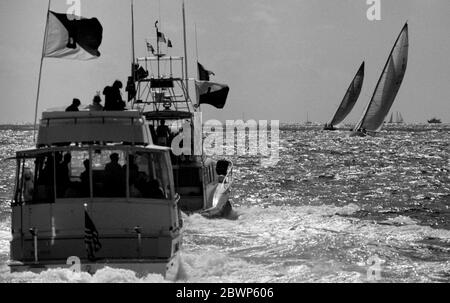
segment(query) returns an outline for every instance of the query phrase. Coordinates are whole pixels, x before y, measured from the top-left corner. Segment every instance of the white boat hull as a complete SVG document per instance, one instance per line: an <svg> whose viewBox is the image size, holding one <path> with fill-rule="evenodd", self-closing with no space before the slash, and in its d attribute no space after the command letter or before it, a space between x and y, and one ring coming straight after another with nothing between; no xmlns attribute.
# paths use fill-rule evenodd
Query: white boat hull
<svg viewBox="0 0 450 303"><path fill-rule="evenodd" d="M28 262L24 263L23 262L11 261L8 265L12 273L17 272L26 272L41 273L50 269L70 269L76 271L86 272L92 275L96 273L99 270L108 267L110 268L130 270L136 272L138 277L144 277L150 274L159 274L169 281L176 281L178 276L181 262L181 258L179 252L170 259L115 259L95 261L81 260L80 264L67 264L60 260L39 262L39 263Z"/></svg>

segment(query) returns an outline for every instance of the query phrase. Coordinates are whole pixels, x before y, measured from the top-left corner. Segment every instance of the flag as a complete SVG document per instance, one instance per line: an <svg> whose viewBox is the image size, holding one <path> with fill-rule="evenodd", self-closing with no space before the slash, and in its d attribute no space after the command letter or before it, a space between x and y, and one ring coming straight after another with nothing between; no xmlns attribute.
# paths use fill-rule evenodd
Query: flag
<svg viewBox="0 0 450 303"><path fill-rule="evenodd" d="M155 51L152 45L148 42L147 43L147 50L153 54L155 53Z"/></svg>
<svg viewBox="0 0 450 303"><path fill-rule="evenodd" d="M195 81L198 101L198 104L208 104L220 109L224 108L227 98L229 91L229 87L224 84L215 83L207 81Z"/></svg>
<svg viewBox="0 0 450 303"><path fill-rule="evenodd" d="M74 18L73 15L61 14L50 11L48 17L47 21L44 51L44 57L60 58L80 60L88 60L100 57L99 48L101 44L103 35L103 29L98 19L94 18L89 19L83 18Z"/></svg>
<svg viewBox="0 0 450 303"><path fill-rule="evenodd" d="M164 34L163 33L158 31L157 34L158 43L159 42L161 42L166 43L166 39Z"/></svg>
<svg viewBox="0 0 450 303"><path fill-rule="evenodd" d="M97 230L94 224L86 210L85 211L85 241L86 247L88 254L88 258L91 259L95 259L95 252L98 252L102 247L102 246L99 240L99 235Z"/></svg>
<svg viewBox="0 0 450 303"><path fill-rule="evenodd" d="M199 80L204 81L210 81L210 75L215 75L212 71L206 70L203 66L203 65L198 62L197 61L198 65L198 70Z"/></svg>
<svg viewBox="0 0 450 303"><path fill-rule="evenodd" d="M172 48L172 43L170 39L168 39L167 46L167 47Z"/></svg>

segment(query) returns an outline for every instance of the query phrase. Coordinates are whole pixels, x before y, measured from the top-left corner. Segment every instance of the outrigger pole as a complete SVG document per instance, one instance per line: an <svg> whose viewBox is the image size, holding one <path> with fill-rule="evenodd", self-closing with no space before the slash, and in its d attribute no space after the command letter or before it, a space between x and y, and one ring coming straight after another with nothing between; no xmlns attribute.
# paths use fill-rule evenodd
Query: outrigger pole
<svg viewBox="0 0 450 303"><path fill-rule="evenodd" d="M186 25L185 6L185 1L183 0L182 3L182 8L183 22L183 26L184 46L184 51L185 73L185 77L187 96L188 100L190 100L189 94L188 71L188 66L187 47L186 29Z"/></svg>
<svg viewBox="0 0 450 303"><path fill-rule="evenodd" d="M135 88L135 65L136 61L135 50L135 37L134 18L134 0L131 0L131 11L132 29L131 27L132 35L132 65L131 69L133 85ZM135 100L132 102L133 106L136 100L137 93L136 91L133 98Z"/></svg>
<svg viewBox="0 0 450 303"><path fill-rule="evenodd" d="M35 107L34 125L33 134L33 138L35 144L36 142L36 135L37 121L38 111L40 92L41 80L43 64L43 60L45 55L45 49L47 40L48 22L51 4L51 0L49 0L48 3L47 15L43 43L42 51L41 56L39 73L38 84L36 100Z"/></svg>

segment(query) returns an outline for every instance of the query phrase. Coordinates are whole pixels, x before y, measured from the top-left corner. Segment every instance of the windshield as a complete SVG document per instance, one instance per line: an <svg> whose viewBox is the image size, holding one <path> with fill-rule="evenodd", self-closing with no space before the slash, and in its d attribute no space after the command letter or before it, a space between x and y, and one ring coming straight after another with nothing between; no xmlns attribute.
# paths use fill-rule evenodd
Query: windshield
<svg viewBox="0 0 450 303"><path fill-rule="evenodd" d="M18 170L16 192L14 198L16 204L27 203L25 204L52 203L56 200L74 198L134 198L171 199L173 195L172 173L169 166L169 158L164 151L142 151L136 152L131 150L111 149L98 149L96 150L65 150L48 152L25 158L18 158Z"/></svg>

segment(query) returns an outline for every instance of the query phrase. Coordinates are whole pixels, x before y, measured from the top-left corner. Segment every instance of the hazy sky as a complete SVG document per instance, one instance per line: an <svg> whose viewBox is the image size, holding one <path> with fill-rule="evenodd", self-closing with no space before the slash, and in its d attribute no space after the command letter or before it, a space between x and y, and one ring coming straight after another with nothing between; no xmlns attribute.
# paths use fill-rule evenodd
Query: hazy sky
<svg viewBox="0 0 450 303"><path fill-rule="evenodd" d="M366 76L360 98L355 108L346 121L356 122L371 96L391 48L404 23L408 20L410 33L410 48L408 70L392 110L400 110L407 122L424 122L435 115L450 123L450 0L381 0L381 21L369 21L366 16L369 5L363 0L186 0L190 66L190 77L195 77L195 38L194 23L197 25L200 62L215 73L214 81L228 84L231 89L227 106L223 111L203 105L206 118L231 119L274 119L284 122L304 122L308 111L311 120L321 122L330 119L362 61L366 60ZM92 61L75 61L56 59L45 59L44 64L39 112L46 108L69 105L73 97L79 97L84 104L89 104L95 93L116 79L126 81L130 68L130 0L81 0L81 14L86 17L97 17L105 29L100 59ZM0 123L33 122L37 82L46 15L47 0L0 0L0 86L1 92ZM154 37L153 23L161 16L162 30L174 43L173 55L182 55L182 43L181 0L135 0L136 16L136 44L138 57L145 55L145 39ZM65 13L68 7L65 0L52 0L52 10Z"/></svg>

